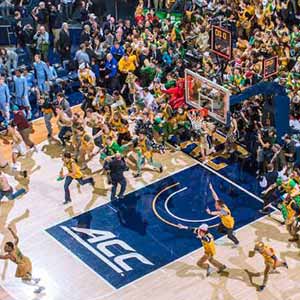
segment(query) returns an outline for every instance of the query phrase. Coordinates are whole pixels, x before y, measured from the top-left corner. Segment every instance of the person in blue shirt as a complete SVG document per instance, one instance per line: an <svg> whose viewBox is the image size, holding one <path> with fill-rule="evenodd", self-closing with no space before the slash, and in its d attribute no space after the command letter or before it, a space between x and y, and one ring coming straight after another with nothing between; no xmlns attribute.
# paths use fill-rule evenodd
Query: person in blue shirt
<svg viewBox="0 0 300 300"><path fill-rule="evenodd" d="M107 54L105 65L106 74L108 74L104 77L107 79L111 79L114 78L117 74L118 67L118 63L116 59L114 58L112 54Z"/></svg>
<svg viewBox="0 0 300 300"><path fill-rule="evenodd" d="M45 62L41 60L39 53L34 56L34 60L35 60L33 64L38 87L41 93L43 94L47 92L48 92L48 82L50 74L49 68Z"/></svg>
<svg viewBox="0 0 300 300"><path fill-rule="evenodd" d="M110 52L117 61L119 61L121 59L125 52L123 46L121 46L119 42L116 41L112 47L111 48Z"/></svg>
<svg viewBox="0 0 300 300"><path fill-rule="evenodd" d="M121 89L121 85L118 78L117 74L118 68L118 63L111 53L110 53L108 54L107 55L105 65L105 71L106 75L105 77L107 88L112 92L115 90L119 90Z"/></svg>
<svg viewBox="0 0 300 300"><path fill-rule="evenodd" d="M32 72L28 72L28 69L27 68L23 68L23 75L26 80L28 92L29 96L31 94L31 90L35 87L35 78L33 73Z"/></svg>
<svg viewBox="0 0 300 300"><path fill-rule="evenodd" d="M47 65L49 69L49 76L48 80L51 81L55 81L58 77L55 67L53 66L48 62L47 61Z"/></svg>
<svg viewBox="0 0 300 300"><path fill-rule="evenodd" d="M99 64L98 64L96 59L94 58L92 58L91 63L91 69L93 73L94 73L96 78L96 82L99 82L100 76L100 69Z"/></svg>
<svg viewBox="0 0 300 300"><path fill-rule="evenodd" d="M2 116L5 120L6 125L7 125L10 117L10 92L8 86L5 82L5 80L4 76L1 75L0 78L0 112Z"/></svg>
<svg viewBox="0 0 300 300"><path fill-rule="evenodd" d="M31 117L31 109L29 100L28 95L27 79L21 74L21 70L16 68L15 73L15 74L13 78L14 84L15 100L15 104L20 107L25 109L27 118L30 119Z"/></svg>
<svg viewBox="0 0 300 300"><path fill-rule="evenodd" d="M90 63L90 59L89 56L86 51L86 47L84 43L82 44L80 44L79 50L77 50L76 54L75 52L75 56L74 60L77 61L78 65L82 64L83 63L88 64Z"/></svg>
<svg viewBox="0 0 300 300"><path fill-rule="evenodd" d="M167 67L171 67L173 63L173 50L174 49L170 48L166 51L165 51L162 57L162 59L164 63Z"/></svg>

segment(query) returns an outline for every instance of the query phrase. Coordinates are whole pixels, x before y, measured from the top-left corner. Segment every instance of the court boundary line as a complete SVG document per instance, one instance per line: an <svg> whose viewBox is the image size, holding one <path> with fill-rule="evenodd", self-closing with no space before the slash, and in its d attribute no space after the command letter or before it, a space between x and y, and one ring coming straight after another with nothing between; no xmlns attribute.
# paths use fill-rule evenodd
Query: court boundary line
<svg viewBox="0 0 300 300"><path fill-rule="evenodd" d="M207 170L211 172L229 183L242 191L247 194L251 196L257 200L258 201L262 203L264 203L264 201L258 196L251 192L247 190L243 187L238 185L238 184L227 177L219 173L215 170L208 166L198 161L198 164ZM276 211L278 211L280 210L272 205L268 205L268 207L270 207Z"/></svg>

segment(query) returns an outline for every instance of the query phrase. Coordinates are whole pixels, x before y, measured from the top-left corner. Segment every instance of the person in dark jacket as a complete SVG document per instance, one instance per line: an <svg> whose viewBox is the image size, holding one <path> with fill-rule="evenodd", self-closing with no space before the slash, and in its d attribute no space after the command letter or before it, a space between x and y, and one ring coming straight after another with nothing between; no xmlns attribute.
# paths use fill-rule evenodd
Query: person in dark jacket
<svg viewBox="0 0 300 300"><path fill-rule="evenodd" d="M54 48L57 52L57 44L59 40L60 36L60 31L62 27L63 21L63 17L61 12L57 9L55 5L52 5L50 10L49 23L54 38L53 42Z"/></svg>
<svg viewBox="0 0 300 300"><path fill-rule="evenodd" d="M104 167L110 175L112 186L111 197L111 201L120 200L124 198L124 193L126 189L127 183L126 179L124 175L124 172L128 170L128 167L124 159L121 155L120 153L116 153L115 157L105 163ZM118 197L116 197L116 193L118 184L120 185L120 191L118 195Z"/></svg>
<svg viewBox="0 0 300 300"><path fill-rule="evenodd" d="M58 48L58 51L61 56L61 61L69 60L70 59L71 49L71 40L70 36L68 23L63 23L59 35L59 39L57 44Z"/></svg>

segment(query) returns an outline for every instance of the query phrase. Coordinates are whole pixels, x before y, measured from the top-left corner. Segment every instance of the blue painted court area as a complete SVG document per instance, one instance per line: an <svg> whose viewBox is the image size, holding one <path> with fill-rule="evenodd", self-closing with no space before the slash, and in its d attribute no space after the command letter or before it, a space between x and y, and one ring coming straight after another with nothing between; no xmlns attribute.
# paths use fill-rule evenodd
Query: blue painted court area
<svg viewBox="0 0 300 300"><path fill-rule="evenodd" d="M177 229L174 225L180 223L194 227L204 222L208 223L216 239L221 236L215 229L220 219L209 216L205 211L206 207L214 208L214 202L208 187L209 181L213 184L216 191L231 209L236 221L236 229L262 217L258 212L262 205L259 201L208 170L199 165L195 165L127 195L121 204L107 204L99 207L47 229L47 232L51 235L114 288L118 289L171 262L191 252L200 247L200 243L191 232Z"/></svg>

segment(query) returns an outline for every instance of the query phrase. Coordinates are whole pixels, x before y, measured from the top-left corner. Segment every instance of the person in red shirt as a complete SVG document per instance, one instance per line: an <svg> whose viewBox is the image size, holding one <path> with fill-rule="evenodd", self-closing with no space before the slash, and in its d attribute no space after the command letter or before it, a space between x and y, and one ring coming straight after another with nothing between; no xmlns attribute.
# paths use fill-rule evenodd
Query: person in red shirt
<svg viewBox="0 0 300 300"><path fill-rule="evenodd" d="M29 148L33 148L36 149L36 148L35 144L31 141L30 136L33 130L32 131L32 127L31 123L29 123L25 116L24 112L16 106L13 106L12 110L13 112L13 120L17 127L17 129L25 143Z"/></svg>

